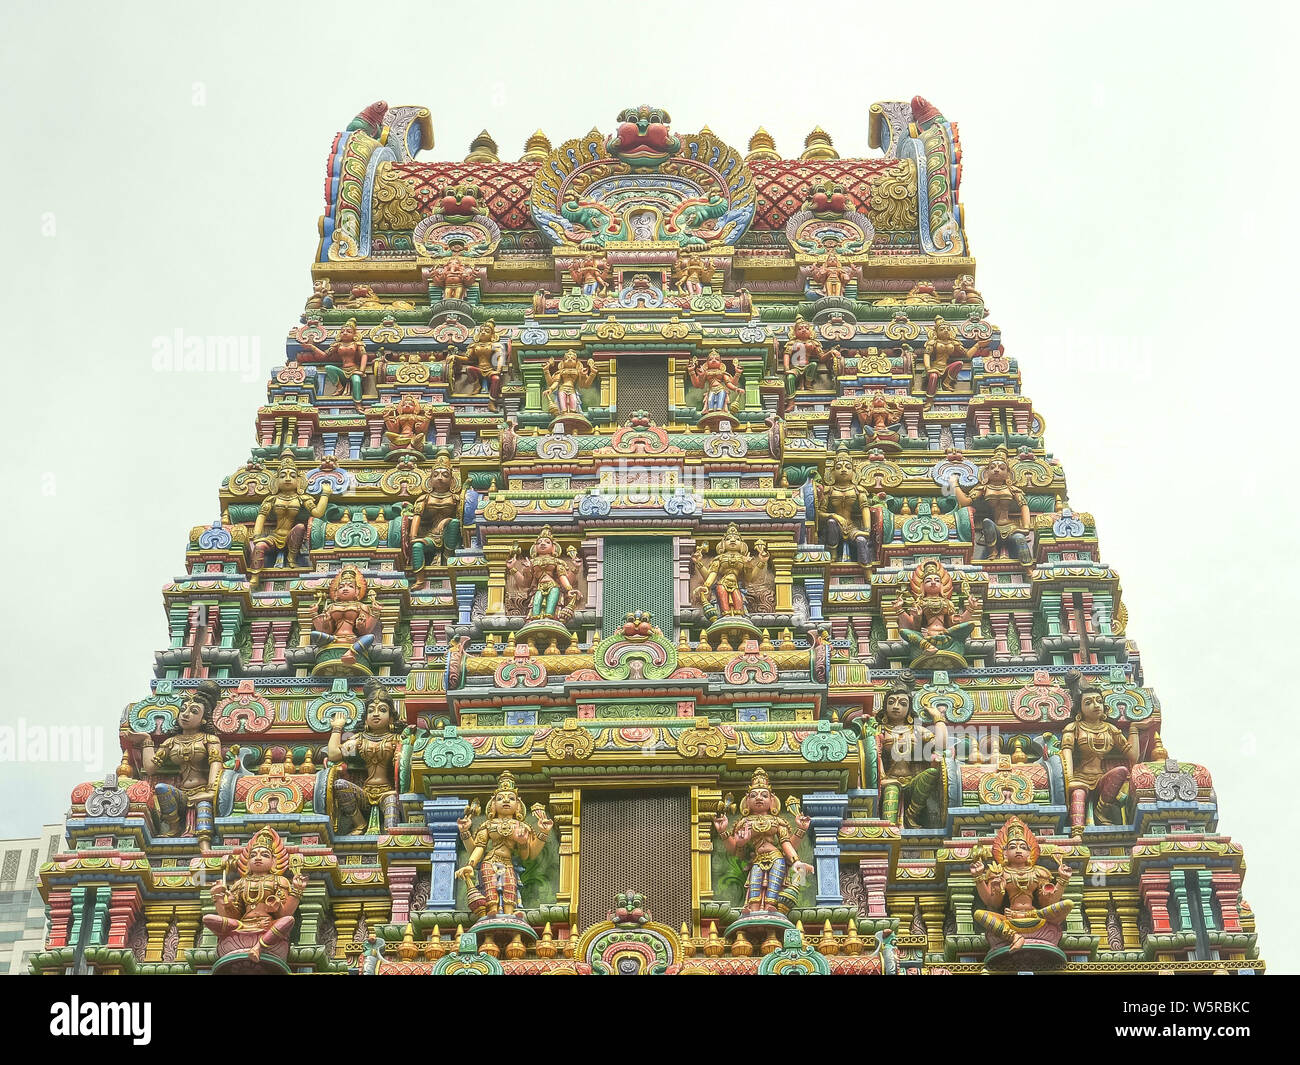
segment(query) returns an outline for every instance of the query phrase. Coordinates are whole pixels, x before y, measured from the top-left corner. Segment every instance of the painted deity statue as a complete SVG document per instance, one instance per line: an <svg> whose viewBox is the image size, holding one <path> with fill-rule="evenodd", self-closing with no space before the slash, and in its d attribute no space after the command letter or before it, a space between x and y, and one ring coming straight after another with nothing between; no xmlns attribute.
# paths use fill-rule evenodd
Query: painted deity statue
<svg viewBox="0 0 1300 1065"><path fill-rule="evenodd" d="M880 534L880 507L872 504L869 494L860 488L856 479L856 466L848 450L841 446L837 451L831 467L829 484L818 482L815 486L817 512L823 516L823 541L834 557L837 552L847 559L851 549L859 564L865 566L873 562L873 541L878 541Z"/></svg>
<svg viewBox="0 0 1300 1065"><path fill-rule="evenodd" d="M897 608L900 633L911 647L911 665L916 668L931 669L966 668L965 642L974 628L974 618L981 602L967 592L965 609L958 612L953 599L953 579L943 565L932 558L921 563L914 570L909 583L910 597L900 597Z"/></svg>
<svg viewBox="0 0 1300 1065"><path fill-rule="evenodd" d="M520 905L519 885L515 864L535 859L543 850L553 827L543 804L535 803L531 809L536 823L536 829L527 824L524 804L518 793L513 775L508 771L501 774L495 791L487 806L485 816L476 825L477 803L472 804L458 821L461 838L469 853L466 865L455 874L467 883L470 912L478 919L514 914Z"/></svg>
<svg viewBox="0 0 1300 1065"><path fill-rule="evenodd" d="M1100 825L1125 825L1131 766L1139 760L1140 734L1135 725L1127 738L1119 727L1107 719L1103 693L1095 683L1086 683L1080 671L1072 670L1066 678L1073 697L1075 717L1063 730L1061 745L1062 759L1066 772L1072 834L1081 837L1091 814L1092 823Z"/></svg>
<svg viewBox="0 0 1300 1065"><path fill-rule="evenodd" d="M478 395L486 388L489 398L489 407L493 410L499 409L501 390L509 371L509 342L497 329L493 320L489 320L480 326L463 354L449 355L449 378L454 381L462 365L472 388L471 395Z"/></svg>
<svg viewBox="0 0 1300 1065"><path fill-rule="evenodd" d="M842 263L833 249L811 270L811 277L820 286L825 298L840 298L844 296L845 288L854 278L856 271L852 265Z"/></svg>
<svg viewBox="0 0 1300 1065"><path fill-rule="evenodd" d="M572 274L576 288L583 295L593 297L606 294L609 290L609 268L606 260L591 255L583 259L572 268Z"/></svg>
<svg viewBox="0 0 1300 1065"><path fill-rule="evenodd" d="M442 288L442 299L447 300L464 300L469 287L479 280L479 269L469 264L458 253L453 255L424 270L428 280Z"/></svg>
<svg viewBox="0 0 1300 1065"><path fill-rule="evenodd" d="M973 507L983 536L987 558L1015 558L1025 565L1032 565L1032 526L1029 505L1025 493L1011 481L1011 466L1006 448L998 447L982 472L979 484L968 493L961 486L956 474L951 477L952 491L961 505Z"/></svg>
<svg viewBox="0 0 1300 1065"><path fill-rule="evenodd" d="M448 451L440 451L435 457L425 481L424 490L404 512L402 520L402 546L409 562L412 587L424 586L426 567L440 559L444 560L462 545L461 533L466 497Z"/></svg>
<svg viewBox="0 0 1300 1065"><path fill-rule="evenodd" d="M556 618L562 621L570 620L577 608L582 605L582 598L573 580L573 567L580 564L576 558L566 557L553 539L550 528L546 526L530 549L527 562L528 585L533 590L528 613L530 618Z"/></svg>
<svg viewBox="0 0 1300 1065"><path fill-rule="evenodd" d="M592 384L598 375L598 369L593 360L588 359L585 366L571 349L559 358L550 360L543 368L547 385L544 394L550 398L549 409L552 414L559 415L584 413L579 390Z"/></svg>
<svg viewBox="0 0 1300 1065"><path fill-rule="evenodd" d="M360 569L351 565L344 565L331 581L327 589L317 593L316 613L313 619L311 636L313 643L341 645L345 648L339 660L345 667L357 664L358 655L366 659L382 627L382 612Z"/></svg>
<svg viewBox="0 0 1300 1065"><path fill-rule="evenodd" d="M674 274L673 281L679 291L689 296L701 295L705 287L711 285L712 275L712 267L696 254L679 259Z"/></svg>
<svg viewBox="0 0 1300 1065"><path fill-rule="evenodd" d="M746 896L741 915L769 913L784 917L797 899L799 887L795 873L805 876L813 872L812 867L798 858L796 848L812 821L796 809L794 828L781 814L781 802L772 789L765 769L756 769L753 773L748 791L739 808L740 818L732 827L724 805L720 807L713 825L728 853L738 855L747 865Z"/></svg>
<svg viewBox="0 0 1300 1065"><path fill-rule="evenodd" d="M950 391L955 390L959 374L966 366L967 351L955 331L942 317L936 316L933 327L922 350L924 377L924 389L928 398L933 399L941 385Z"/></svg>
<svg viewBox="0 0 1300 1065"><path fill-rule="evenodd" d="M1061 932L1061 926L1074 904L1062 897L1073 871L1061 860L1055 874L1038 864L1040 845L1032 830L1019 817L1010 817L997 832L992 843L992 864L986 864L979 856L970 866L978 894L988 909L976 909L973 914L975 921L987 930L990 947L1018 952L1030 944L1044 944L1054 949Z"/></svg>
<svg viewBox="0 0 1300 1065"><path fill-rule="evenodd" d="M910 827L937 827L939 811L935 810L936 800L942 801L943 772L940 768L947 745L946 725L942 720L935 721L933 730L922 726L913 705L912 685L906 680L900 679L893 682L885 694L883 706L877 715L877 751L882 817L889 822Z"/></svg>
<svg viewBox="0 0 1300 1065"><path fill-rule="evenodd" d="M293 918L308 882L300 871L293 871L292 880L284 875L291 868L291 858L278 834L270 827L256 832L245 847L223 859L223 878L211 888L216 913L203 915L203 924L217 935L219 958L237 953L245 955L251 963L258 963L265 948L281 960L287 958L289 942L294 923ZM227 882L227 873L232 865L239 875L233 884Z"/></svg>
<svg viewBox="0 0 1300 1065"><path fill-rule="evenodd" d="M335 776L332 785L332 797L339 831L354 835L366 832L372 807L379 807L382 831L390 831L399 821L397 782L397 765L403 724L392 695L373 677L366 681L363 693L364 717L353 734L345 739L343 733L346 716L340 712L333 715L327 752L331 762L340 765L353 758L364 764L365 779L359 784L342 775Z"/></svg>
<svg viewBox="0 0 1300 1065"><path fill-rule="evenodd" d="M716 351L710 351L702 362L698 356L693 357L687 370L693 386L704 390L701 413L725 412L731 408L733 396L742 396L744 391L740 382L741 374L734 361L729 372L726 363Z"/></svg>
<svg viewBox="0 0 1300 1065"><path fill-rule="evenodd" d="M327 380L335 386L334 396L348 395L349 389L355 407L360 411L364 376L369 360L364 343L358 339L356 319L350 319L340 327L337 339L325 352L309 340L300 339L301 349L296 358L297 362L323 363Z"/></svg>
<svg viewBox="0 0 1300 1065"><path fill-rule="evenodd" d="M855 404L854 410L860 429L871 441L885 449L896 450L902 418L902 409L897 400L878 389L859 398Z"/></svg>
<svg viewBox="0 0 1300 1065"><path fill-rule="evenodd" d="M704 567L704 573L697 587L696 597L712 620L714 616L729 617L746 617L747 613L744 590L753 562L749 548L739 534L738 526L733 523L728 526L723 538L718 542L711 558L705 553L697 555L697 564Z"/></svg>
<svg viewBox="0 0 1300 1065"><path fill-rule="evenodd" d="M834 374L835 351L824 351L821 344L815 335L812 324L797 315L791 331L791 339L784 344L782 351L782 362L787 396L792 398L800 387L813 387L818 367L823 367Z"/></svg>
<svg viewBox="0 0 1300 1065"><path fill-rule="evenodd" d="M333 489L328 480L322 484L320 497L314 500L307 492L307 477L299 471L290 453L286 451L274 476L270 493L260 506L250 540L252 571L250 578L269 566L275 566L279 559L284 567L294 566L307 530L307 518L323 518ZM274 525L267 531L268 518Z"/></svg>
<svg viewBox="0 0 1300 1065"><path fill-rule="evenodd" d="M433 408L422 404L415 393L405 393L396 403L390 404L384 409L385 438L393 450L404 450L423 451L428 430L433 418Z"/></svg>
<svg viewBox="0 0 1300 1065"><path fill-rule="evenodd" d="M181 835L189 826L185 823L192 815L194 833L198 838L201 851L209 851L213 832L213 800L222 765L221 740L211 719L220 695L220 687L212 680L204 680L195 688L183 693L175 727L156 747L153 737L146 734L141 737L141 770L147 778L162 774L173 776L173 780L154 782L164 834L171 836Z"/></svg>
<svg viewBox="0 0 1300 1065"><path fill-rule="evenodd" d="M966 274L958 277L954 280L952 302L957 304L984 303L982 295L976 288L973 275Z"/></svg>

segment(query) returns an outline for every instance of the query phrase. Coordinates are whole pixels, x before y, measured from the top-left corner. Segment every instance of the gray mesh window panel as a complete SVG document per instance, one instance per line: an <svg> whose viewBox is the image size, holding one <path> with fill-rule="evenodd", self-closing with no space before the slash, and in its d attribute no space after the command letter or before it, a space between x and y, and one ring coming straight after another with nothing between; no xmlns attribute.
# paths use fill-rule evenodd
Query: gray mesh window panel
<svg viewBox="0 0 1300 1065"><path fill-rule="evenodd" d="M581 794L579 856L579 922L583 930L606 919L619 892L635 891L645 896L645 906L655 921L677 929L691 920L690 792L673 788L637 791L609 791L586 789Z"/></svg>
<svg viewBox="0 0 1300 1065"><path fill-rule="evenodd" d="M651 612L654 622L669 639L675 639L675 610L674 595L673 542L670 536L654 537L607 537L604 542L602 635L609 636L622 627L627 614L638 610Z"/></svg>
<svg viewBox="0 0 1300 1065"><path fill-rule="evenodd" d="M619 424L625 424L633 412L644 410L660 427L668 422L668 356L651 356L637 355L618 357L616 361L616 416Z"/></svg>

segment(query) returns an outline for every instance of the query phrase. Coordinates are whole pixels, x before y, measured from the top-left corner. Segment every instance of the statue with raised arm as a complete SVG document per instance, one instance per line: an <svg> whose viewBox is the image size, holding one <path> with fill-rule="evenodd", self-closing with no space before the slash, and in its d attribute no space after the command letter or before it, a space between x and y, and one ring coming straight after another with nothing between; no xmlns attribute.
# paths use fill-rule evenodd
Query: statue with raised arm
<svg viewBox="0 0 1300 1065"><path fill-rule="evenodd" d="M1036 948L1050 954L1056 963L1064 962L1064 956L1056 946L1061 934L1061 926L1075 904L1062 898L1073 870L1061 859L1056 874L1037 864L1040 854L1039 842L1029 826L1018 817L1010 817L996 833L991 848L992 863L985 863L987 853L978 848L970 868L980 900L989 908L974 910L973 917L986 931L991 951L986 963L997 955L1016 954L1028 948ZM1011 965L1024 964L1007 959Z"/></svg>
<svg viewBox="0 0 1300 1065"><path fill-rule="evenodd" d="M531 810L536 823L535 829L526 822L525 808L512 774L508 771L501 774L495 791L487 805L484 817L475 824L476 804L469 806L458 822L462 840L469 851L467 863L455 873L468 885L468 901L471 912L477 919L514 915L520 906L519 885L516 864L535 859L545 847L554 823L547 817L545 805L536 802Z"/></svg>
<svg viewBox="0 0 1300 1065"><path fill-rule="evenodd" d="M270 493L260 506L250 539L251 561L250 580L254 581L263 569L278 564L293 567L306 532L308 519L324 517L333 488L327 480L322 484L320 497L314 500L307 492L307 477L300 472L291 453L286 450L274 475Z"/></svg>
<svg viewBox="0 0 1300 1065"><path fill-rule="evenodd" d="M222 879L210 889L216 912L202 916L203 925L217 935L218 967L242 958L256 968L264 950L269 950L284 968L294 924L294 915L301 901L307 882L274 829L264 828L257 831L246 845L223 859ZM228 872L232 867L239 876L233 883L228 883Z"/></svg>
<svg viewBox="0 0 1300 1065"><path fill-rule="evenodd" d="M740 819L732 826L725 803L720 805L713 825L727 852L736 855L747 865L746 894L741 915L768 914L778 917L782 922L797 898L800 886L799 879L812 873L812 867L799 859L796 848L811 823L810 818L800 812L794 802L795 822L793 828L781 813L781 802L772 789L766 771L760 768L753 771L749 788L739 807Z"/></svg>

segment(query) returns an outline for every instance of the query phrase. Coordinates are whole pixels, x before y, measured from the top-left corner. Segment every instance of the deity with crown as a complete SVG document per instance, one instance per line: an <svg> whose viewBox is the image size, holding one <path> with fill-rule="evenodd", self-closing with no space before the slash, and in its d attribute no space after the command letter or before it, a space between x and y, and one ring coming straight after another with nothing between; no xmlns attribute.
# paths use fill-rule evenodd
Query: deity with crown
<svg viewBox="0 0 1300 1065"><path fill-rule="evenodd" d="M262 955L267 950L279 970L287 972L288 943L294 926L294 916L308 882L297 866L297 855L290 855L275 829L263 828L255 833L244 847L222 859L222 879L210 889L216 912L204 915L202 924L217 935L218 967L226 971L266 971ZM240 876L232 883L228 883L228 872L233 867ZM286 871L292 872L292 878L285 876Z"/></svg>

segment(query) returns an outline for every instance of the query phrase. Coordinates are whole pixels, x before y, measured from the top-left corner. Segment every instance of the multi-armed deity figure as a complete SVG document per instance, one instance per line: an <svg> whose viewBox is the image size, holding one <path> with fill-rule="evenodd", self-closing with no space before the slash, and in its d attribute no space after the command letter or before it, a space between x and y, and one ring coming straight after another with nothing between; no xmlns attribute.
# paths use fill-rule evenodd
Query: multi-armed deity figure
<svg viewBox="0 0 1300 1065"><path fill-rule="evenodd" d="M598 375L598 369L593 360L588 359L585 366L570 349L557 359L551 359L543 368L547 386L544 394L550 397L549 412L562 418L566 415L584 415L579 389L592 385Z"/></svg>
<svg viewBox="0 0 1300 1065"><path fill-rule="evenodd" d="M1126 809L1131 765L1139 760L1141 738L1137 726L1132 727L1128 737L1107 718L1103 692L1095 683L1087 683L1079 670L1071 670L1066 679L1073 697L1075 717L1064 729L1061 741L1061 755L1066 774L1072 834L1081 836L1091 814L1093 824L1118 825L1126 823Z"/></svg>
<svg viewBox="0 0 1300 1065"><path fill-rule="evenodd" d="M989 909L974 909L973 918L987 930L990 947L1000 953L1016 953L1030 946L1042 948L1059 957L1056 946L1061 934L1061 926L1074 904L1062 897L1073 870L1059 860L1056 874L1037 864L1041 847L1032 830L1020 818L1012 817L996 833L991 848L992 864L986 864L979 852L970 866L979 897Z"/></svg>
<svg viewBox="0 0 1300 1065"><path fill-rule="evenodd" d="M449 378L454 381L462 366L471 386L473 395L480 394L486 386L489 398L489 409L497 410L501 395L501 390L509 371L510 348L508 339L499 333L492 319L480 326L463 354L453 354L448 357Z"/></svg>
<svg viewBox="0 0 1300 1065"><path fill-rule="evenodd" d="M327 752L332 763L341 765L348 759L358 759L364 767L365 779L359 784L340 774L331 783L334 809L339 831L349 834L360 834L366 832L372 807L379 807L382 830L389 831L399 822L399 810L396 778L400 736L403 726L393 696L376 679L366 680L363 693L364 716L351 736L344 740L343 730L346 718L341 712L334 715Z"/></svg>
<svg viewBox="0 0 1300 1065"><path fill-rule="evenodd" d="M701 295L705 287L711 285L712 267L696 254L679 259L675 270L673 280L679 291L689 296Z"/></svg>
<svg viewBox="0 0 1300 1065"><path fill-rule="evenodd" d="M738 525L731 523L710 558L706 550L697 551L695 561L698 583L695 594L696 602L703 607L710 621L747 618L745 588L755 576L755 564L758 560L765 567L769 564L766 550L761 560L755 559L739 532Z"/></svg>
<svg viewBox="0 0 1300 1065"><path fill-rule="evenodd" d="M260 506L250 540L251 561L250 582L254 582L262 570L279 563L287 567L294 565L307 529L307 519L324 517L333 488L327 480L322 484L320 497L314 500L307 492L307 477L299 471L290 453L286 451L273 478L270 493ZM268 533L266 529L268 517L272 519L274 528Z"/></svg>
<svg viewBox="0 0 1300 1065"><path fill-rule="evenodd" d="M815 377L819 368L825 368L832 376L837 372L838 349L824 350L815 335L812 324L797 315L791 330L791 337L782 347L782 363L787 396L793 397L800 387L812 387L815 383Z"/></svg>
<svg viewBox="0 0 1300 1065"><path fill-rule="evenodd" d="M953 578L938 560L930 559L918 564L909 581L910 597L899 597L897 608L900 635L911 645L911 666L922 669L942 669L965 668L968 664L965 658L965 642L975 627L973 620L980 606L980 600L965 591L966 607L959 613L953 599Z"/></svg>
<svg viewBox="0 0 1300 1065"><path fill-rule="evenodd" d="M959 374L965 368L967 353L966 349L954 330L942 317L936 316L933 327L923 349L924 389L927 397L933 400L941 384L950 391L955 390Z"/></svg>
<svg viewBox="0 0 1300 1065"><path fill-rule="evenodd" d="M892 683L885 694L883 707L878 714L877 756L882 818L892 823L914 827L933 827L941 821L933 816L935 800L942 798L943 773L940 767L947 747L946 725L942 720L936 720L933 730L922 726L913 705L912 686L908 679L899 678Z"/></svg>
<svg viewBox="0 0 1300 1065"><path fill-rule="evenodd" d="M549 526L545 526L530 550L527 561L527 573L528 585L532 592L529 608L529 619L555 619L567 623L582 603L582 596L575 582L575 568L581 569L581 562L577 557L564 554L554 540Z"/></svg>
<svg viewBox="0 0 1300 1065"><path fill-rule="evenodd" d="M857 271L851 264L842 263L834 250L828 250L824 259L813 268L810 276L820 287L825 298L843 298L846 285L852 281Z"/></svg>
<svg viewBox="0 0 1300 1065"><path fill-rule="evenodd" d="M952 475L950 483L954 494L961 505L973 507L981 529L987 558L1015 558L1025 565L1033 564L1031 511L1025 493L1011 481L1011 466L1006 448L998 447L982 472L980 483L968 493L961 487L957 475Z"/></svg>
<svg viewBox="0 0 1300 1065"><path fill-rule="evenodd" d="M369 652L382 628L382 612L361 571L353 565L345 565L316 597L316 613L312 621L311 642L323 646L314 671L321 671L326 664L336 661L347 669L357 664L359 655L363 664L368 662Z"/></svg>
<svg viewBox="0 0 1300 1065"><path fill-rule="evenodd" d="M301 349L296 358L297 362L324 363L327 380L335 386L334 396L348 395L349 388L355 406L360 411L364 378L368 361L365 345L358 339L356 319L350 319L340 327L337 339L325 352L308 339L300 338Z"/></svg>
<svg viewBox="0 0 1300 1065"><path fill-rule="evenodd" d="M201 851L209 850L213 831L213 798L222 767L221 741L211 719L220 695L220 687L212 680L203 680L198 686L183 694L174 729L156 746L152 735L141 735L141 769L146 778L164 774L174 777L174 781L159 781L154 783L164 834L173 836L181 834L191 814Z"/></svg>
<svg viewBox="0 0 1300 1065"><path fill-rule="evenodd" d="M786 915L797 899L800 887L799 879L813 872L812 867L799 859L796 848L812 821L792 801L791 806L795 816L794 828L781 814L781 801L772 790L766 771L760 768L753 771L748 792L739 806L740 819L732 827L728 815L728 802L720 805L713 824L728 853L738 855L748 866L745 900L741 916L761 914L776 918L776 923L784 923Z"/></svg>
<svg viewBox="0 0 1300 1065"><path fill-rule="evenodd" d="M823 517L823 541L834 557L838 552L847 558L851 549L859 564L865 566L873 562L873 541L878 541L881 534L881 514L879 505L872 504L870 495L859 486L856 477L856 466L847 448L841 446L837 451L831 467L829 483L815 484L817 512Z"/></svg>
<svg viewBox="0 0 1300 1065"><path fill-rule="evenodd" d="M425 278L442 289L442 299L447 300L465 300L467 289L479 280L480 269L469 264L456 253L430 267L424 269Z"/></svg>
<svg viewBox="0 0 1300 1065"><path fill-rule="evenodd" d="M693 385L705 391L700 414L705 417L717 413L726 413L732 405L732 397L743 395L744 389L740 382L741 374L733 359L731 370L716 350L710 350L702 362L698 356L693 357L688 367L688 374Z"/></svg>
<svg viewBox="0 0 1300 1065"><path fill-rule="evenodd" d="M439 451L435 456L425 481L424 490L405 511L402 518L402 546L410 566L410 577L413 587L422 587L425 582L425 570L428 565L448 556L461 546L461 530L466 497L448 451Z"/></svg>
<svg viewBox="0 0 1300 1065"><path fill-rule="evenodd" d="M896 399L877 389L860 397L855 403L854 410L861 431L871 442L872 446L889 451L897 451L899 447L899 431L902 421L902 407Z"/></svg>
<svg viewBox="0 0 1300 1065"><path fill-rule="evenodd" d="M536 802L531 809L536 822L536 829L527 824L524 804L518 793L513 775L508 771L501 774L495 791L487 805L485 816L475 825L474 820L478 813L477 803L472 803L458 821L461 838L468 852L467 863L455 873L468 885L468 901L471 912L478 920L514 915L520 904L518 876L514 865L535 859L543 850L554 824L547 816L545 805Z"/></svg>
<svg viewBox="0 0 1300 1065"><path fill-rule="evenodd" d="M385 439L393 450L423 452L428 430L433 418L433 409L421 403L417 394L406 393L395 403L387 405L384 409Z"/></svg>
<svg viewBox="0 0 1300 1065"><path fill-rule="evenodd" d="M609 268L606 259L591 256L587 256L572 267L571 272L576 288L582 295L593 297L606 294L609 290Z"/></svg>
<svg viewBox="0 0 1300 1065"><path fill-rule="evenodd" d="M216 913L203 915L203 924L217 935L219 966L233 954L245 958L255 966L260 960L263 950L267 949L282 962L287 956L296 911L308 882L296 867L279 836L273 829L265 828L255 833L246 846L223 859L221 880L212 886L211 893ZM232 884L227 882L227 872L232 865L240 875ZM292 880L283 874L292 870Z"/></svg>

